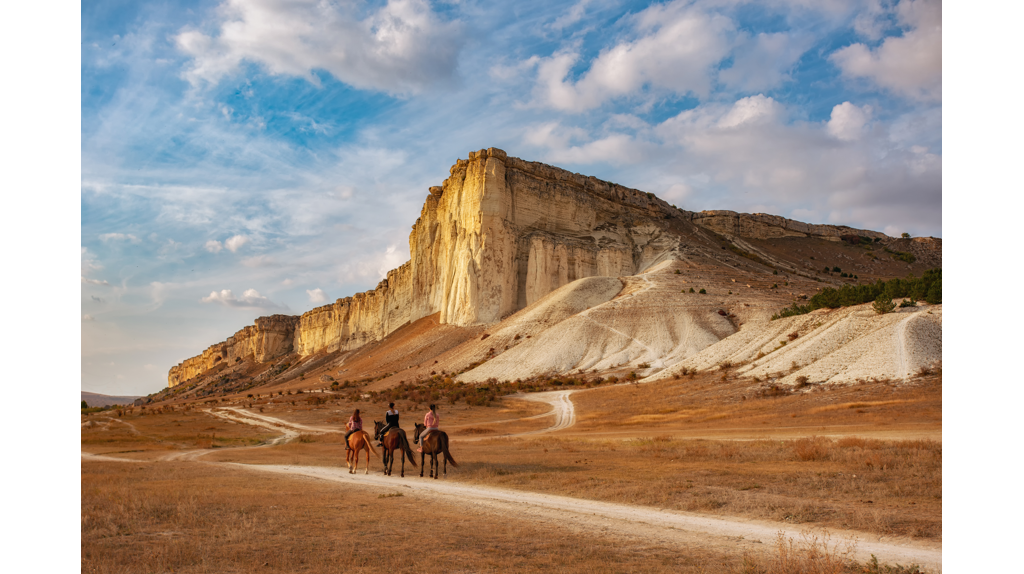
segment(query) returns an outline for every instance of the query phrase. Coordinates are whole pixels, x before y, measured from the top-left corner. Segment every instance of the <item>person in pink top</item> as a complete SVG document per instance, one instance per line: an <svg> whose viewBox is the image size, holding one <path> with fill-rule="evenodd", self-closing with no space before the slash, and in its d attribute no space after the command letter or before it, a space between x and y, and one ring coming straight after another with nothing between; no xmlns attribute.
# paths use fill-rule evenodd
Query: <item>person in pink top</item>
<svg viewBox="0 0 1024 574"><path fill-rule="evenodd" d="M439 423L439 418L436 412L436 405L430 404L428 413L425 414L424 421L425 429L421 434L419 438L421 443L424 438L430 431L438 429ZM418 448L416 452L422 452L422 448Z"/></svg>
<svg viewBox="0 0 1024 574"><path fill-rule="evenodd" d="M346 450L350 450L348 443L349 436L354 432L362 429L362 422L359 409L356 409L346 425L347 431L345 438Z"/></svg>

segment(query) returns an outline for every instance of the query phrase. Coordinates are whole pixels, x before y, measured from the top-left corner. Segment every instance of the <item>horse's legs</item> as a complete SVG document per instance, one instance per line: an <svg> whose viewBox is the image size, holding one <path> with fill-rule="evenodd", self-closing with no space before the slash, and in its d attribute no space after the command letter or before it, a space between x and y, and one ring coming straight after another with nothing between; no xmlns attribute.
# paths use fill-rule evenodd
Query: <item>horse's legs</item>
<svg viewBox="0 0 1024 574"><path fill-rule="evenodd" d="M366 443L366 458L365 469L364 474L368 474L369 470L369 464L371 456L371 453L369 449L369 443Z"/></svg>
<svg viewBox="0 0 1024 574"><path fill-rule="evenodd" d="M424 473L425 459L426 453L422 452L421 453L421 459L420 468L421 472L420 473L420 477L424 477Z"/></svg>

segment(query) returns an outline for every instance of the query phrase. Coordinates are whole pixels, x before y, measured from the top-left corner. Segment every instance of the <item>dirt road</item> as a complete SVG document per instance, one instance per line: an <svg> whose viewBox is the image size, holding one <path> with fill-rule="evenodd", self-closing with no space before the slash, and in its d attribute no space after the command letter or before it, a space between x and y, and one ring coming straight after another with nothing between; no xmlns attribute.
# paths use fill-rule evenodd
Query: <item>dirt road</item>
<svg viewBox="0 0 1024 574"><path fill-rule="evenodd" d="M773 543L780 532L797 540L815 530L761 521L719 518L666 510L467 484L418 477L402 479L375 474L351 474L344 468L224 463L254 471L307 477L352 485L377 487L406 495L442 498L448 503L465 504L504 516L529 517L539 521L565 525L571 529L610 534L623 538L674 545L696 544L755 550L760 545ZM831 531L832 543L855 542L853 556L860 561L868 561L873 553L880 561L903 564L916 563L928 569L941 568L941 547L935 544L886 541L859 532Z"/></svg>

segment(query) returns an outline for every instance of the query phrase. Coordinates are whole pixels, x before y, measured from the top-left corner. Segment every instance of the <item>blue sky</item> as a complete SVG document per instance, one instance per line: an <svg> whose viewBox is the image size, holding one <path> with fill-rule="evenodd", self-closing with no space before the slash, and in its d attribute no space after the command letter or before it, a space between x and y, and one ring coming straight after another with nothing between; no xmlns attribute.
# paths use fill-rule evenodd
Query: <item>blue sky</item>
<svg viewBox="0 0 1024 574"><path fill-rule="evenodd" d="M82 389L111 394L146 394L165 386L168 367L229 336L261 314L298 313L375 286L384 273L408 259L407 236L430 186L440 184L454 161L481 147L499 147L520 158L542 161L654 193L686 210L726 209L777 214L808 222L842 224L900 234L942 236L942 95L941 4L928 1L614 2L343 2L249 0L221 2L83 2L81 32L81 237Z"/></svg>

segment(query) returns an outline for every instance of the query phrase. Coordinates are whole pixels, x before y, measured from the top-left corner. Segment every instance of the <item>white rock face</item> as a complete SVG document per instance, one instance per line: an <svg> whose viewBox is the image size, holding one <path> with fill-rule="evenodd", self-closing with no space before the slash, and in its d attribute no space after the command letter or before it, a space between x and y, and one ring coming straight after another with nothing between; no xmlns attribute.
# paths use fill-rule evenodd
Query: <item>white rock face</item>
<svg viewBox="0 0 1024 574"><path fill-rule="evenodd" d="M942 305L929 305L900 309L895 313L877 315L869 304L831 310L823 309L808 314L771 321L764 320L748 323L736 334L708 347L698 354L651 378L655 380L672 377L685 368L703 370L713 368L725 362L744 365L736 371L742 375L777 381L783 384L795 384L798 377L806 376L810 383L846 383L874 379L905 379L923 369L940 365L942 358Z"/></svg>
<svg viewBox="0 0 1024 574"><path fill-rule="evenodd" d="M458 160L441 186L432 186L409 239L411 260L393 271L372 291L356 294L290 319L290 329L268 331L250 327L171 369L168 379L170 387L216 366L215 356L232 359L252 354L259 363L292 351L304 357L322 351L350 350L381 339L406 323L440 312L440 323L463 326L494 323L567 284L581 278L597 276L614 277L633 274L661 258L679 243L656 223L668 213L682 213L648 194L546 165L508 157L503 150L492 148L469 153L469 160Z"/></svg>

